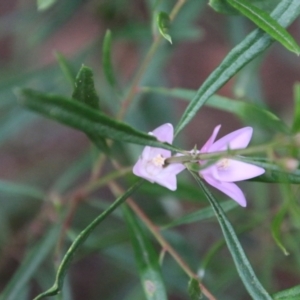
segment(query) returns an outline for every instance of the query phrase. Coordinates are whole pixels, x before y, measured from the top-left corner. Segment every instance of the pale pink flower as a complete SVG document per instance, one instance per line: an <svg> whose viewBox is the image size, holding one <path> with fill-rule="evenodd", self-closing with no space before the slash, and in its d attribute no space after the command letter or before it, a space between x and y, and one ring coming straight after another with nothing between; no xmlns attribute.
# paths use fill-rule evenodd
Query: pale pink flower
<svg viewBox="0 0 300 300"><path fill-rule="evenodd" d="M235 184L233 182L249 179L260 175L264 173L264 169L255 165L236 160L229 158L222 158L215 163L200 171L199 173L207 183L220 190L234 200L239 204L244 207L246 206L246 200L244 195L240 188ZM220 129L221 125L218 125L214 130L211 136L199 152L202 153L207 153L225 151L228 149L242 149L247 147L251 139L253 130L251 127L245 127L235 131L214 142L217 135ZM199 162L202 164L206 162Z"/></svg>
<svg viewBox="0 0 300 300"><path fill-rule="evenodd" d="M143 151L141 155L136 163L133 168L133 173L138 176L143 178L153 183L157 183L173 191L177 189L177 184L176 175L186 168L184 165L179 163L170 164L164 167L165 160L171 156L171 151L165 149L147 146L146 146ZM167 124L162 125L148 134L154 135L158 140L162 142L166 142L172 145L174 132L172 124L167 123Z"/></svg>

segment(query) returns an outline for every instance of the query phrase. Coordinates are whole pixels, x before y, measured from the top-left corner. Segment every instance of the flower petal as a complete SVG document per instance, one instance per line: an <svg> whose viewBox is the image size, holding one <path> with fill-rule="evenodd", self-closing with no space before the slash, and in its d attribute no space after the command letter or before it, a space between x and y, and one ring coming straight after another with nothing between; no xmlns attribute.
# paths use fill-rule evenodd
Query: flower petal
<svg viewBox="0 0 300 300"><path fill-rule="evenodd" d="M231 159L227 159L227 164L226 168L218 167L218 163L215 164L214 173L214 177L218 180L227 182L231 182L240 181L252 178L260 175L264 173L265 171L264 169L255 165Z"/></svg>
<svg viewBox="0 0 300 300"><path fill-rule="evenodd" d="M177 182L176 175L170 175L166 177L164 176L160 176L155 178L155 182L173 191L175 191L177 188Z"/></svg>
<svg viewBox="0 0 300 300"><path fill-rule="evenodd" d="M221 125L219 125L215 127L213 132L209 139L207 141L201 149L200 152L202 153L206 153L210 150L209 149L215 140L216 137L221 127Z"/></svg>
<svg viewBox="0 0 300 300"><path fill-rule="evenodd" d="M168 123L167 123L160 126L151 132L148 133L151 134L155 136L158 140L162 142L166 142L170 144L172 144L173 140L174 130L172 124Z"/></svg>
<svg viewBox="0 0 300 300"><path fill-rule="evenodd" d="M247 203L244 195L240 188L235 184L233 183L225 182L221 182L215 179L211 176L207 174L203 175L203 177L206 182L222 192L227 195L243 207L246 207Z"/></svg>
<svg viewBox="0 0 300 300"><path fill-rule="evenodd" d="M154 183L154 178L153 178L146 172L144 162L140 157L134 166L133 169L133 173L137 176L145 179L151 182L152 183Z"/></svg>
<svg viewBox="0 0 300 300"><path fill-rule="evenodd" d="M230 149L242 149L247 147L251 139L253 131L252 127L245 127L238 130L234 131L229 134L226 135L212 144L209 150L209 152L213 152L222 151L226 150L229 146Z"/></svg>

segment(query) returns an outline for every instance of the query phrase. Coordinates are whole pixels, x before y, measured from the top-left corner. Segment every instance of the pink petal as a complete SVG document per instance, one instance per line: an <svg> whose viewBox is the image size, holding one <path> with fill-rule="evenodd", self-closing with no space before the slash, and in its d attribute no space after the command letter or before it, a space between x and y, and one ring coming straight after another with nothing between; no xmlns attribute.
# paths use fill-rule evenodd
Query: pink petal
<svg viewBox="0 0 300 300"><path fill-rule="evenodd" d="M171 190L175 191L177 188L177 182L176 175L185 169L185 166L182 164L177 163L179 164L171 164L164 168L162 172L156 176L155 181L156 182L161 185L166 187Z"/></svg>
<svg viewBox="0 0 300 300"><path fill-rule="evenodd" d="M209 149L213 143L221 127L221 125L219 125L215 127L213 132L209 139L207 141L201 149L200 152L202 153L206 153L210 150Z"/></svg>
<svg viewBox="0 0 300 300"><path fill-rule="evenodd" d="M184 164L177 163L173 163L169 165L165 168L165 173L168 174L172 174L176 175L183 171L186 168Z"/></svg>
<svg viewBox="0 0 300 300"><path fill-rule="evenodd" d="M175 191L177 188L177 182L176 175L170 175L166 177L164 176L155 178L155 182L173 191Z"/></svg>
<svg viewBox="0 0 300 300"><path fill-rule="evenodd" d="M173 140L174 130L172 124L168 123L167 123L160 126L148 134L153 134L158 140L162 142L166 142L170 144L172 144Z"/></svg>
<svg viewBox="0 0 300 300"><path fill-rule="evenodd" d="M246 207L246 200L244 195L240 188L235 184L233 183L225 182L221 182L215 179L211 176L207 174L203 175L203 177L206 182L222 192L227 195L243 207Z"/></svg>
<svg viewBox="0 0 300 300"><path fill-rule="evenodd" d="M265 171L264 169L255 165L236 160L228 159L228 167L223 169L218 167L218 163L215 164L214 173L215 180L216 179L222 181L228 182L232 182L244 180L252 178L260 175L264 173Z"/></svg>
<svg viewBox="0 0 300 300"><path fill-rule="evenodd" d="M230 149L242 149L247 147L251 139L253 131L252 127L245 127L230 133L226 135L212 144L209 150L209 152L213 152L222 151L226 150L229 146Z"/></svg>
<svg viewBox="0 0 300 300"><path fill-rule="evenodd" d="M136 163L133 168L133 173L137 176L145 179L153 183L154 183L154 179L147 173L145 169L145 165L143 164L143 160L140 158Z"/></svg>

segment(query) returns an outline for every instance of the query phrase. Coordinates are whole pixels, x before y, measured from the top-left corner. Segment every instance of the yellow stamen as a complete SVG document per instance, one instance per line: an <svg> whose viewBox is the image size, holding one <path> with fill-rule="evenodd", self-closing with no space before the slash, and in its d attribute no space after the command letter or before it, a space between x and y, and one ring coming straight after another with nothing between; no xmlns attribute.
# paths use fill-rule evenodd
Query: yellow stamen
<svg viewBox="0 0 300 300"><path fill-rule="evenodd" d="M226 158L222 159L216 164L218 169L221 170L227 170L229 168L230 164L230 160Z"/></svg>
<svg viewBox="0 0 300 300"><path fill-rule="evenodd" d="M163 167L165 162L165 158L160 154L159 154L152 159L152 163L157 167Z"/></svg>

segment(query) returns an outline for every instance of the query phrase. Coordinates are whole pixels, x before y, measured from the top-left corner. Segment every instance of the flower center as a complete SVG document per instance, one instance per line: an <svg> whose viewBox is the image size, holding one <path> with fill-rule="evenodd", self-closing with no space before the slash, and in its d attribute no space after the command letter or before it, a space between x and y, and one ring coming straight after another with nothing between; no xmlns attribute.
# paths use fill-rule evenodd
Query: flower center
<svg viewBox="0 0 300 300"><path fill-rule="evenodd" d="M158 154L158 155L154 157L151 161L156 167L163 167L165 160L165 158L160 154Z"/></svg>
<svg viewBox="0 0 300 300"><path fill-rule="evenodd" d="M160 154L157 155L148 161L147 160L146 167L147 168L145 168L147 172L150 176L157 176L163 169L164 164L165 162L165 158Z"/></svg>
<svg viewBox="0 0 300 300"><path fill-rule="evenodd" d="M230 166L230 160L226 158L224 158L217 162L216 167L217 165L218 170L223 171L227 170Z"/></svg>

